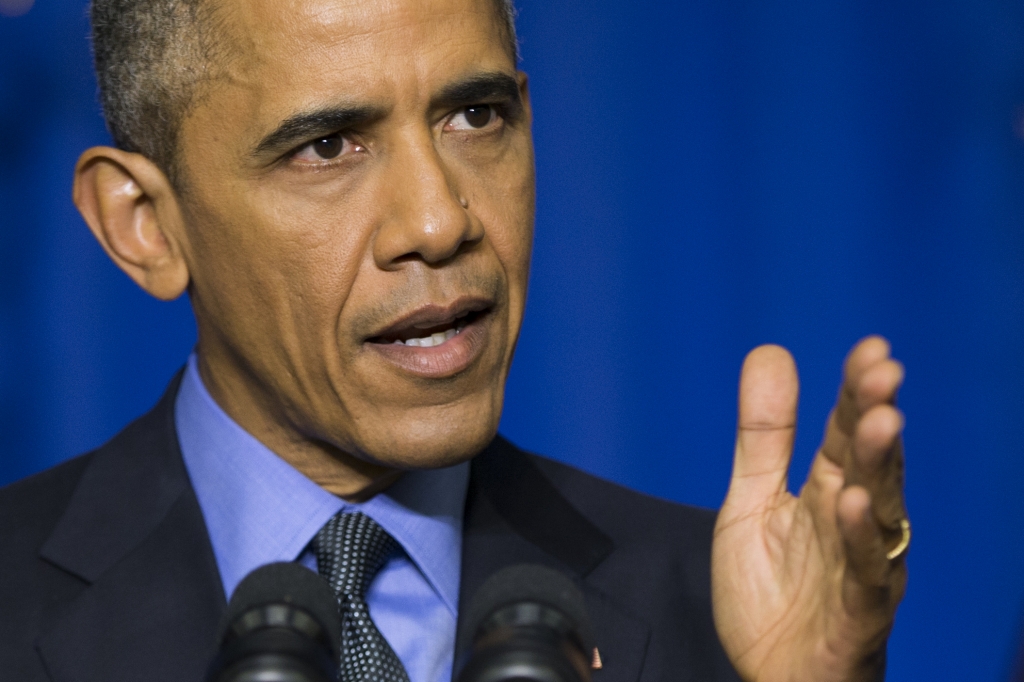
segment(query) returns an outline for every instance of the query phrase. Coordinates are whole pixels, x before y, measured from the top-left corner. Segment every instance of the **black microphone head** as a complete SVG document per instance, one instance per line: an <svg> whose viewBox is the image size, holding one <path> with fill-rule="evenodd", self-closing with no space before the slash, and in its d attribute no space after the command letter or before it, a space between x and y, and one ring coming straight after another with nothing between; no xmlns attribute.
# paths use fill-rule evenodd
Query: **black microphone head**
<svg viewBox="0 0 1024 682"><path fill-rule="evenodd" d="M590 682L590 655L593 639L582 593L572 580L555 570L540 565L522 564L502 569L486 580L470 602L458 649L463 652L457 664L457 681L462 682Z"/></svg>
<svg viewBox="0 0 1024 682"><path fill-rule="evenodd" d="M208 668L205 682L337 682L341 633L341 618L335 593L320 576L296 563L276 563L263 566L248 574L235 589L219 630L218 650Z"/></svg>
<svg viewBox="0 0 1024 682"><path fill-rule="evenodd" d="M303 611L312 616L324 632L326 641L335 659L339 656L341 633L341 623L336 594L324 579L309 569L297 563L279 562L262 566L249 573L238 585L232 595L220 627L218 641L242 634L238 629L246 627L239 623L239 618L254 609L271 604L287 604Z"/></svg>
<svg viewBox="0 0 1024 682"><path fill-rule="evenodd" d="M534 564L518 564L503 569L490 576L478 590L471 601L467 611L467 626L463 632L470 640L475 639L481 627L490 616L504 607L523 602L534 602L549 606L569 618L585 651L591 651L593 640L583 595L577 586L565 575L551 568Z"/></svg>

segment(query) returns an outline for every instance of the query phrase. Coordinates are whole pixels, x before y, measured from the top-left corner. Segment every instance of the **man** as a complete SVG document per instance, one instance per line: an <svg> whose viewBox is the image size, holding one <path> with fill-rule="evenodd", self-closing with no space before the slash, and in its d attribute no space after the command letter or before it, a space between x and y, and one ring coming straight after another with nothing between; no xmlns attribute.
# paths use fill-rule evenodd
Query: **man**
<svg viewBox="0 0 1024 682"><path fill-rule="evenodd" d="M798 383L789 353L773 345L753 350L742 367L734 474L719 515L649 499L519 450L495 435L525 301L534 211L534 176L527 75L517 71L511 7L501 0L96 0L93 9L95 51L105 113L118 146L86 150L76 169L74 197L87 223L110 257L147 292L162 299L191 296L200 335L195 353L157 408L101 449L0 492L1 670L20 680L185 680L201 678L227 596L245 573L268 560L301 561L335 583L348 618L370 613L365 645L374 651L373 679L445 680L452 674L461 610L482 580L504 565L531 561L556 567L580 583L596 632L595 680L876 680L884 676L886 639L904 589L909 529L902 500L901 416L893 404L903 371L881 338L865 339L850 352L837 406L799 498L786 492ZM349 558L339 539L371 534L380 563L355 578L337 573ZM350 594L338 586L354 580L370 587Z"/></svg>

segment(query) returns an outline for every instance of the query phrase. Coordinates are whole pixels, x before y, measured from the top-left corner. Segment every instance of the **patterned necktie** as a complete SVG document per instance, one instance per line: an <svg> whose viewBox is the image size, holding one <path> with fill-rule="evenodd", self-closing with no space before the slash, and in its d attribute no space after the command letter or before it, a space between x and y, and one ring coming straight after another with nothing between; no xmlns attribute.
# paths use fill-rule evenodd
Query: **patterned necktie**
<svg viewBox="0 0 1024 682"><path fill-rule="evenodd" d="M338 596L343 622L341 648L341 666L339 678L341 682L410 682L407 674L400 660L371 620L364 593L386 560L399 550L399 544L373 520L361 513L339 513L330 519L311 542L317 558L319 572L330 584Z"/></svg>

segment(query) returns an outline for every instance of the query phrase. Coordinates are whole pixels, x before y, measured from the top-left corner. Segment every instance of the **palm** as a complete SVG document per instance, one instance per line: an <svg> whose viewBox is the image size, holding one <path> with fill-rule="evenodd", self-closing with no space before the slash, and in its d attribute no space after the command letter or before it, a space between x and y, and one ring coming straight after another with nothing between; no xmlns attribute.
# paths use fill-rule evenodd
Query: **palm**
<svg viewBox="0 0 1024 682"><path fill-rule="evenodd" d="M715 622L725 649L743 678L763 682L786 681L877 680L884 675L885 641L906 582L903 560L889 561L885 556L891 528L903 517L902 466L899 438L902 420L892 403L903 370L888 357L888 346L881 339L867 339L851 353L844 388L806 482L798 498L787 491L786 481L793 441L798 382L790 356L778 347L757 348L745 363L740 394L740 424L733 478L714 533L712 569Z"/></svg>

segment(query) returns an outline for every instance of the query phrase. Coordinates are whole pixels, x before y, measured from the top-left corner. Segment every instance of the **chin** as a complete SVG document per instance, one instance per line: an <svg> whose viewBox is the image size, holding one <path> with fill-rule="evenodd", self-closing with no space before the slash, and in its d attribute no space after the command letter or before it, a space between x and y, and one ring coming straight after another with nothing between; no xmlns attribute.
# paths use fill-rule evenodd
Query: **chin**
<svg viewBox="0 0 1024 682"><path fill-rule="evenodd" d="M397 420L376 433L388 434L385 442L367 443L366 454L369 459L392 468L407 470L441 468L455 465L471 459L481 452L493 439L497 432L501 406L493 414L479 415L455 415L448 413L437 416L433 419L419 419Z"/></svg>

